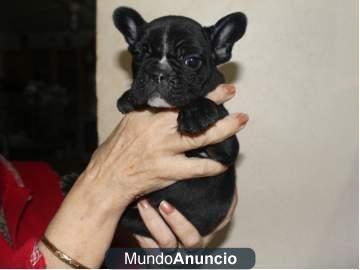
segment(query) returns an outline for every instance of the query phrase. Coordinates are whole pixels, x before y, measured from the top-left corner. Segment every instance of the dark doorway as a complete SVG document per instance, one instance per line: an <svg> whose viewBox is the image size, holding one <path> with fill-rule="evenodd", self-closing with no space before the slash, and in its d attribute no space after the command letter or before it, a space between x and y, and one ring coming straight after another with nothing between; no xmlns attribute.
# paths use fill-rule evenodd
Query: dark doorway
<svg viewBox="0 0 360 270"><path fill-rule="evenodd" d="M48 162L56 170L61 174L80 171L90 158L91 154L97 145L95 75L95 0L39 0L33 1L13 0L0 3L0 153L10 160L39 160Z"/></svg>

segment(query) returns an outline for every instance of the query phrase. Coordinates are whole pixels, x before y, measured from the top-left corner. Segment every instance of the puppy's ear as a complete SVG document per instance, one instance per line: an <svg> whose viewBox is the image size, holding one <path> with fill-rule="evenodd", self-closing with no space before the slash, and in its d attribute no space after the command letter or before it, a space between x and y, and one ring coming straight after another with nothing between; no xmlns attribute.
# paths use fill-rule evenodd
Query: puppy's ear
<svg viewBox="0 0 360 270"><path fill-rule="evenodd" d="M141 27L146 23L139 13L134 10L130 8L124 7L119 7L114 11L113 15L113 19L114 23L117 28L124 36L127 42L130 46L134 44L139 37Z"/></svg>
<svg viewBox="0 0 360 270"><path fill-rule="evenodd" d="M236 12L228 15L222 18L213 26L204 28L209 35L211 40L213 51L214 58L216 65L221 64L226 62L230 60L232 48L234 43L240 39L244 35L246 28L247 24L247 20L246 15L240 12Z"/></svg>

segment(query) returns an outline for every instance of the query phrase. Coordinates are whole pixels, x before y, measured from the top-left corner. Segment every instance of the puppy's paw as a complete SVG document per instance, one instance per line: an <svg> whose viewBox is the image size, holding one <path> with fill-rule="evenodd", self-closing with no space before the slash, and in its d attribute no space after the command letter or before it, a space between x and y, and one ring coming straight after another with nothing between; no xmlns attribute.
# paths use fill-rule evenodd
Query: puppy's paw
<svg viewBox="0 0 360 270"><path fill-rule="evenodd" d="M131 101L130 95L128 89L117 101L117 107L120 112L124 114L128 113L135 110L135 108Z"/></svg>
<svg viewBox="0 0 360 270"><path fill-rule="evenodd" d="M135 109L132 104L121 98L119 98L117 102L117 107L120 112L124 114L128 113L135 110Z"/></svg>
<svg viewBox="0 0 360 270"><path fill-rule="evenodd" d="M191 104L185 106L179 111L178 120L177 118L178 126L178 131L181 133L190 134L194 134L202 132L209 128L212 125L221 118L223 117L219 112L218 105L208 99L203 98Z"/></svg>

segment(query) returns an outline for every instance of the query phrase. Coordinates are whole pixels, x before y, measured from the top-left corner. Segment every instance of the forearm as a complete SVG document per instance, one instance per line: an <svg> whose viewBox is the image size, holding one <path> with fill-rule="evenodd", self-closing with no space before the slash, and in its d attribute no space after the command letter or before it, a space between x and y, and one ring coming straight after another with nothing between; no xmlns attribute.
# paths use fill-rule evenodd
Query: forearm
<svg viewBox="0 0 360 270"><path fill-rule="evenodd" d="M49 225L45 233L46 237L59 249L74 259L86 266L92 268L97 268L101 265L105 254L111 243L118 221L129 201L126 196L116 195L112 196L107 191L100 187L95 189L96 181L91 174L83 173L79 178L74 186L64 200L60 208ZM45 258L48 268L63 268L68 266L51 253L40 241L39 247Z"/></svg>

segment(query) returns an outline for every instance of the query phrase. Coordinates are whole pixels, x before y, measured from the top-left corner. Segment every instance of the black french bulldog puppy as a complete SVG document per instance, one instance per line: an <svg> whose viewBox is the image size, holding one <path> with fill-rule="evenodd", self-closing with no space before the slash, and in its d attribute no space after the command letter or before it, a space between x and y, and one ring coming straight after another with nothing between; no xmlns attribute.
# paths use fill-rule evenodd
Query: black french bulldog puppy
<svg viewBox="0 0 360 270"><path fill-rule="evenodd" d="M235 42L241 38L245 32L247 21L246 16L239 12L228 15L219 20L214 26L204 27L190 18L179 16L164 16L147 23L135 10L125 7L115 9L113 16L114 23L117 28L124 36L129 46L128 49L133 57L132 67L134 80L130 89L118 99L117 106L122 113L126 113L148 106L158 108L168 108L175 107L179 109L178 122L178 131L184 134L195 135L203 132L220 119L224 118L228 113L223 105L218 105L206 98L207 94L217 86L225 81L217 66L230 60L232 48ZM158 207L162 200L166 200L175 206L184 216L188 218L203 236L208 234L217 227L226 215L232 202L235 186L235 170L233 165L239 150L237 138L233 136L223 142L187 152L186 156L195 157L210 158L229 166L228 170L220 175L201 179L193 179L179 182L164 189L145 196L154 207ZM150 236L142 221L135 203L131 203L125 212L121 220L121 224L138 234Z"/></svg>

